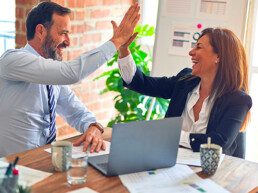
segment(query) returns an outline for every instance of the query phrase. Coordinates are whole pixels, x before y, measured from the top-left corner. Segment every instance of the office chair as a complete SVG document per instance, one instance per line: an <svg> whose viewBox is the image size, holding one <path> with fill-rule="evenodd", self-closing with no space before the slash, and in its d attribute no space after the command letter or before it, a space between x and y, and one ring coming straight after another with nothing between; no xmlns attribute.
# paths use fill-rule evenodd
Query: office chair
<svg viewBox="0 0 258 193"><path fill-rule="evenodd" d="M239 133L236 139L237 147L235 151L232 156L241 158L245 159L246 147L246 132L243 132Z"/></svg>

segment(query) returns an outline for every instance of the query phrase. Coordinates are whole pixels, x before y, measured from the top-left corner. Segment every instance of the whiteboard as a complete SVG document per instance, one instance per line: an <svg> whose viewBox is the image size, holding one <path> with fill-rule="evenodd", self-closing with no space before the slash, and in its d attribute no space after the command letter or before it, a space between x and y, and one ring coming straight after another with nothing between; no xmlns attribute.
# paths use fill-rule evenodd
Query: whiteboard
<svg viewBox="0 0 258 193"><path fill-rule="evenodd" d="M231 30L243 41L244 37L246 18L248 3L249 0L159 0L159 3L155 39L153 54L153 61L151 75L154 76L170 76L175 75L184 68L187 67L191 68L192 66L191 58L188 53L193 45L194 38L194 30L198 34L202 29L209 27L223 27ZM177 34L181 36L185 35L185 37L177 37L180 39L174 39ZM184 39L187 35L189 42ZM197 28L201 25L201 28Z"/></svg>

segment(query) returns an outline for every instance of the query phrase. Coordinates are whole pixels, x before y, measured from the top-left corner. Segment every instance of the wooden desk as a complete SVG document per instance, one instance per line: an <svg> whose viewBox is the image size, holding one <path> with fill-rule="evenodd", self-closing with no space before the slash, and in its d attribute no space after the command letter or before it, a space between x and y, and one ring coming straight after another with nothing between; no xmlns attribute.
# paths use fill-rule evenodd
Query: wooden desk
<svg viewBox="0 0 258 193"><path fill-rule="evenodd" d="M38 183L32 186L32 193L61 193L71 191L80 188L84 187L88 187L98 192L103 193L112 193L129 192L122 184L119 177L106 177L90 166L88 167L87 174L87 182L83 184L79 185L68 185L67 180L66 172L55 172L52 165L51 160L51 154L44 151L44 149L49 148L51 145L45 145L45 146L16 154L8 156L5 158L12 163L16 156L20 157L18 164L43 171L53 173L53 175ZM201 173L201 167L191 167L198 175L204 178L209 178L221 186L225 188L231 192L237 193L241 193L248 192L255 188L258 184L258 163L251 162L241 159L230 156L225 156L223 161L217 172L212 177L208 176ZM111 135L111 130L107 130L104 135L104 139L109 140ZM68 139L69 141L74 142L79 138L77 137Z"/></svg>

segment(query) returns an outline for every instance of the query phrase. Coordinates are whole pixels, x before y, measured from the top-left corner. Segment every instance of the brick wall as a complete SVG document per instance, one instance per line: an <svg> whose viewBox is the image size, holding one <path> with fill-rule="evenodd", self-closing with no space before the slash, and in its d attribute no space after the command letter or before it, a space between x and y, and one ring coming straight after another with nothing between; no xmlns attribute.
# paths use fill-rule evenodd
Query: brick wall
<svg viewBox="0 0 258 193"><path fill-rule="evenodd" d="M70 60L80 55L82 52L90 50L99 46L111 38L112 34L112 26L110 22L111 18L119 23L124 14L128 8L133 2L135 0L49 0L55 2L63 6L68 7L72 10L71 19L72 28L70 37L71 41L71 45L64 54L64 60ZM75 93L87 108L93 112L99 121L101 123L105 126L115 114L114 104L113 100L114 94L110 93L100 96L99 94L102 89L105 88L105 79L101 79L97 81L93 81L94 78L109 69L104 65L90 76L78 83L70 86ZM26 43L26 29L25 25L26 21L26 16L32 7L43 0L16 0L16 47L18 48L23 47ZM56 121L58 138L61 139L77 133L74 129L67 125L65 121L58 115Z"/></svg>

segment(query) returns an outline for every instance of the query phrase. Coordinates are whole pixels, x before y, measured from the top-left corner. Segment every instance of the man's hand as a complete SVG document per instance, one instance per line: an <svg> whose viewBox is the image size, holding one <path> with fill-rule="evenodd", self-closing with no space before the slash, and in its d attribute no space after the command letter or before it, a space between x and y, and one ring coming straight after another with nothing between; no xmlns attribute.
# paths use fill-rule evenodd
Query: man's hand
<svg viewBox="0 0 258 193"><path fill-rule="evenodd" d="M136 3L130 7L126 13L124 17L119 26L118 27L115 21L111 21L111 22L113 26L113 37L109 40L113 42L116 47L117 51L118 50L120 46L125 44L125 43L129 41L130 38L134 35L133 33L136 26L140 18L140 13L139 15L140 7L138 4L139 3Z"/></svg>
<svg viewBox="0 0 258 193"><path fill-rule="evenodd" d="M84 142L83 151L85 152L91 143L92 143L90 150L90 153L93 153L94 151L98 152L101 150L99 149L105 150L106 148L105 143L104 143L102 135L100 131L97 127L93 126L90 126L86 132L80 137L78 141L77 141L72 145L77 146Z"/></svg>

